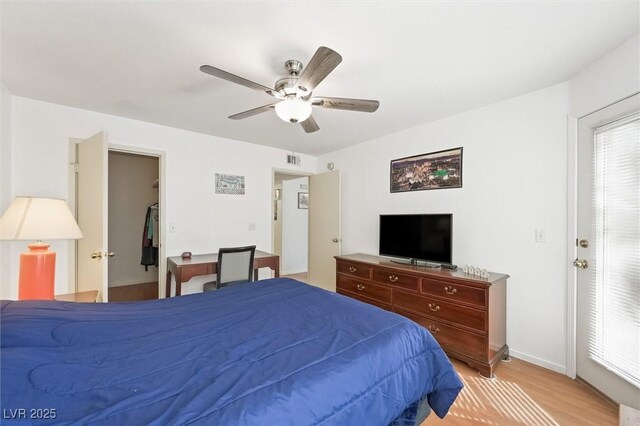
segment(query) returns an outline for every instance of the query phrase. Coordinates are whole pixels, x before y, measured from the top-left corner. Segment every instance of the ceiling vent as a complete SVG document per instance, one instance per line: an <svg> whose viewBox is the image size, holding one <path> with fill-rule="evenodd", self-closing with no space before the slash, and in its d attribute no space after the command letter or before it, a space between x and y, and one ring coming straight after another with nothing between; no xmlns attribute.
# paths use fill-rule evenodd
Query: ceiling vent
<svg viewBox="0 0 640 426"><path fill-rule="evenodd" d="M292 154L288 155L287 156L287 164L299 165L301 160L300 161L300 157Z"/></svg>

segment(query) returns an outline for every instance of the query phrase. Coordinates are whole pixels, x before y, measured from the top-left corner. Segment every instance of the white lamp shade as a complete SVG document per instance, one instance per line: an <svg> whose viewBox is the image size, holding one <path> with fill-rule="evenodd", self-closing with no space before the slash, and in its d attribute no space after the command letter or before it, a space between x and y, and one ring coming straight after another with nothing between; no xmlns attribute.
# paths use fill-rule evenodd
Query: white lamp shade
<svg viewBox="0 0 640 426"><path fill-rule="evenodd" d="M275 110L278 117L285 121L295 123L305 121L311 114L312 108L310 103L297 98L292 99L287 99L280 102L275 105Z"/></svg>
<svg viewBox="0 0 640 426"><path fill-rule="evenodd" d="M69 239L81 239L83 235L67 203L63 199L27 197L16 197L0 219L0 240L46 240Z"/></svg>

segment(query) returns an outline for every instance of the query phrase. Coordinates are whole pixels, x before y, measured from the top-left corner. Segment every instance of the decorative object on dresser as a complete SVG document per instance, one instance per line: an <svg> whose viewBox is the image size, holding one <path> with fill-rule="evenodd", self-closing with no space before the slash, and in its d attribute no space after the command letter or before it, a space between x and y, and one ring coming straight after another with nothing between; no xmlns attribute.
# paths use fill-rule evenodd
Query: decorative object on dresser
<svg viewBox="0 0 640 426"><path fill-rule="evenodd" d="M490 273L486 279L454 270L448 270L393 263L388 258L364 254L336 255L336 284L338 293L404 316L429 329L447 354L466 363L477 370L484 378L491 378L499 360L508 358L509 351L506 341L506 288L507 274Z"/></svg>
<svg viewBox="0 0 640 426"><path fill-rule="evenodd" d="M462 188L462 147L392 160L390 167L390 193L422 190L456 188Z"/></svg>

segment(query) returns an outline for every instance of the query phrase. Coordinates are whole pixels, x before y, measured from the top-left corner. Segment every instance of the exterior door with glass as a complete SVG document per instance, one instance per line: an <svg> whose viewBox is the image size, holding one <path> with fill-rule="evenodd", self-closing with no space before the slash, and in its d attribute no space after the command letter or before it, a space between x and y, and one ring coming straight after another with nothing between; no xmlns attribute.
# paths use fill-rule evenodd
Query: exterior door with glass
<svg viewBox="0 0 640 426"><path fill-rule="evenodd" d="M574 262L577 269L577 328L576 363L578 376L618 403L640 410L640 95L639 94L578 120L578 196L577 257Z"/></svg>

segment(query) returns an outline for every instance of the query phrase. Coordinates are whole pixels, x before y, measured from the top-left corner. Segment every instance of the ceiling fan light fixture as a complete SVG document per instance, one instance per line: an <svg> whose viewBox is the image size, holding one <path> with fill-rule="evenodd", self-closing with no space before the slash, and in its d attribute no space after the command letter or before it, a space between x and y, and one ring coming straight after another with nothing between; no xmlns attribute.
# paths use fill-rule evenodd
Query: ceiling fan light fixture
<svg viewBox="0 0 640 426"><path fill-rule="evenodd" d="M312 109L311 103L294 97L283 100L275 105L275 110L278 117L284 121L294 123L303 122L311 115Z"/></svg>

